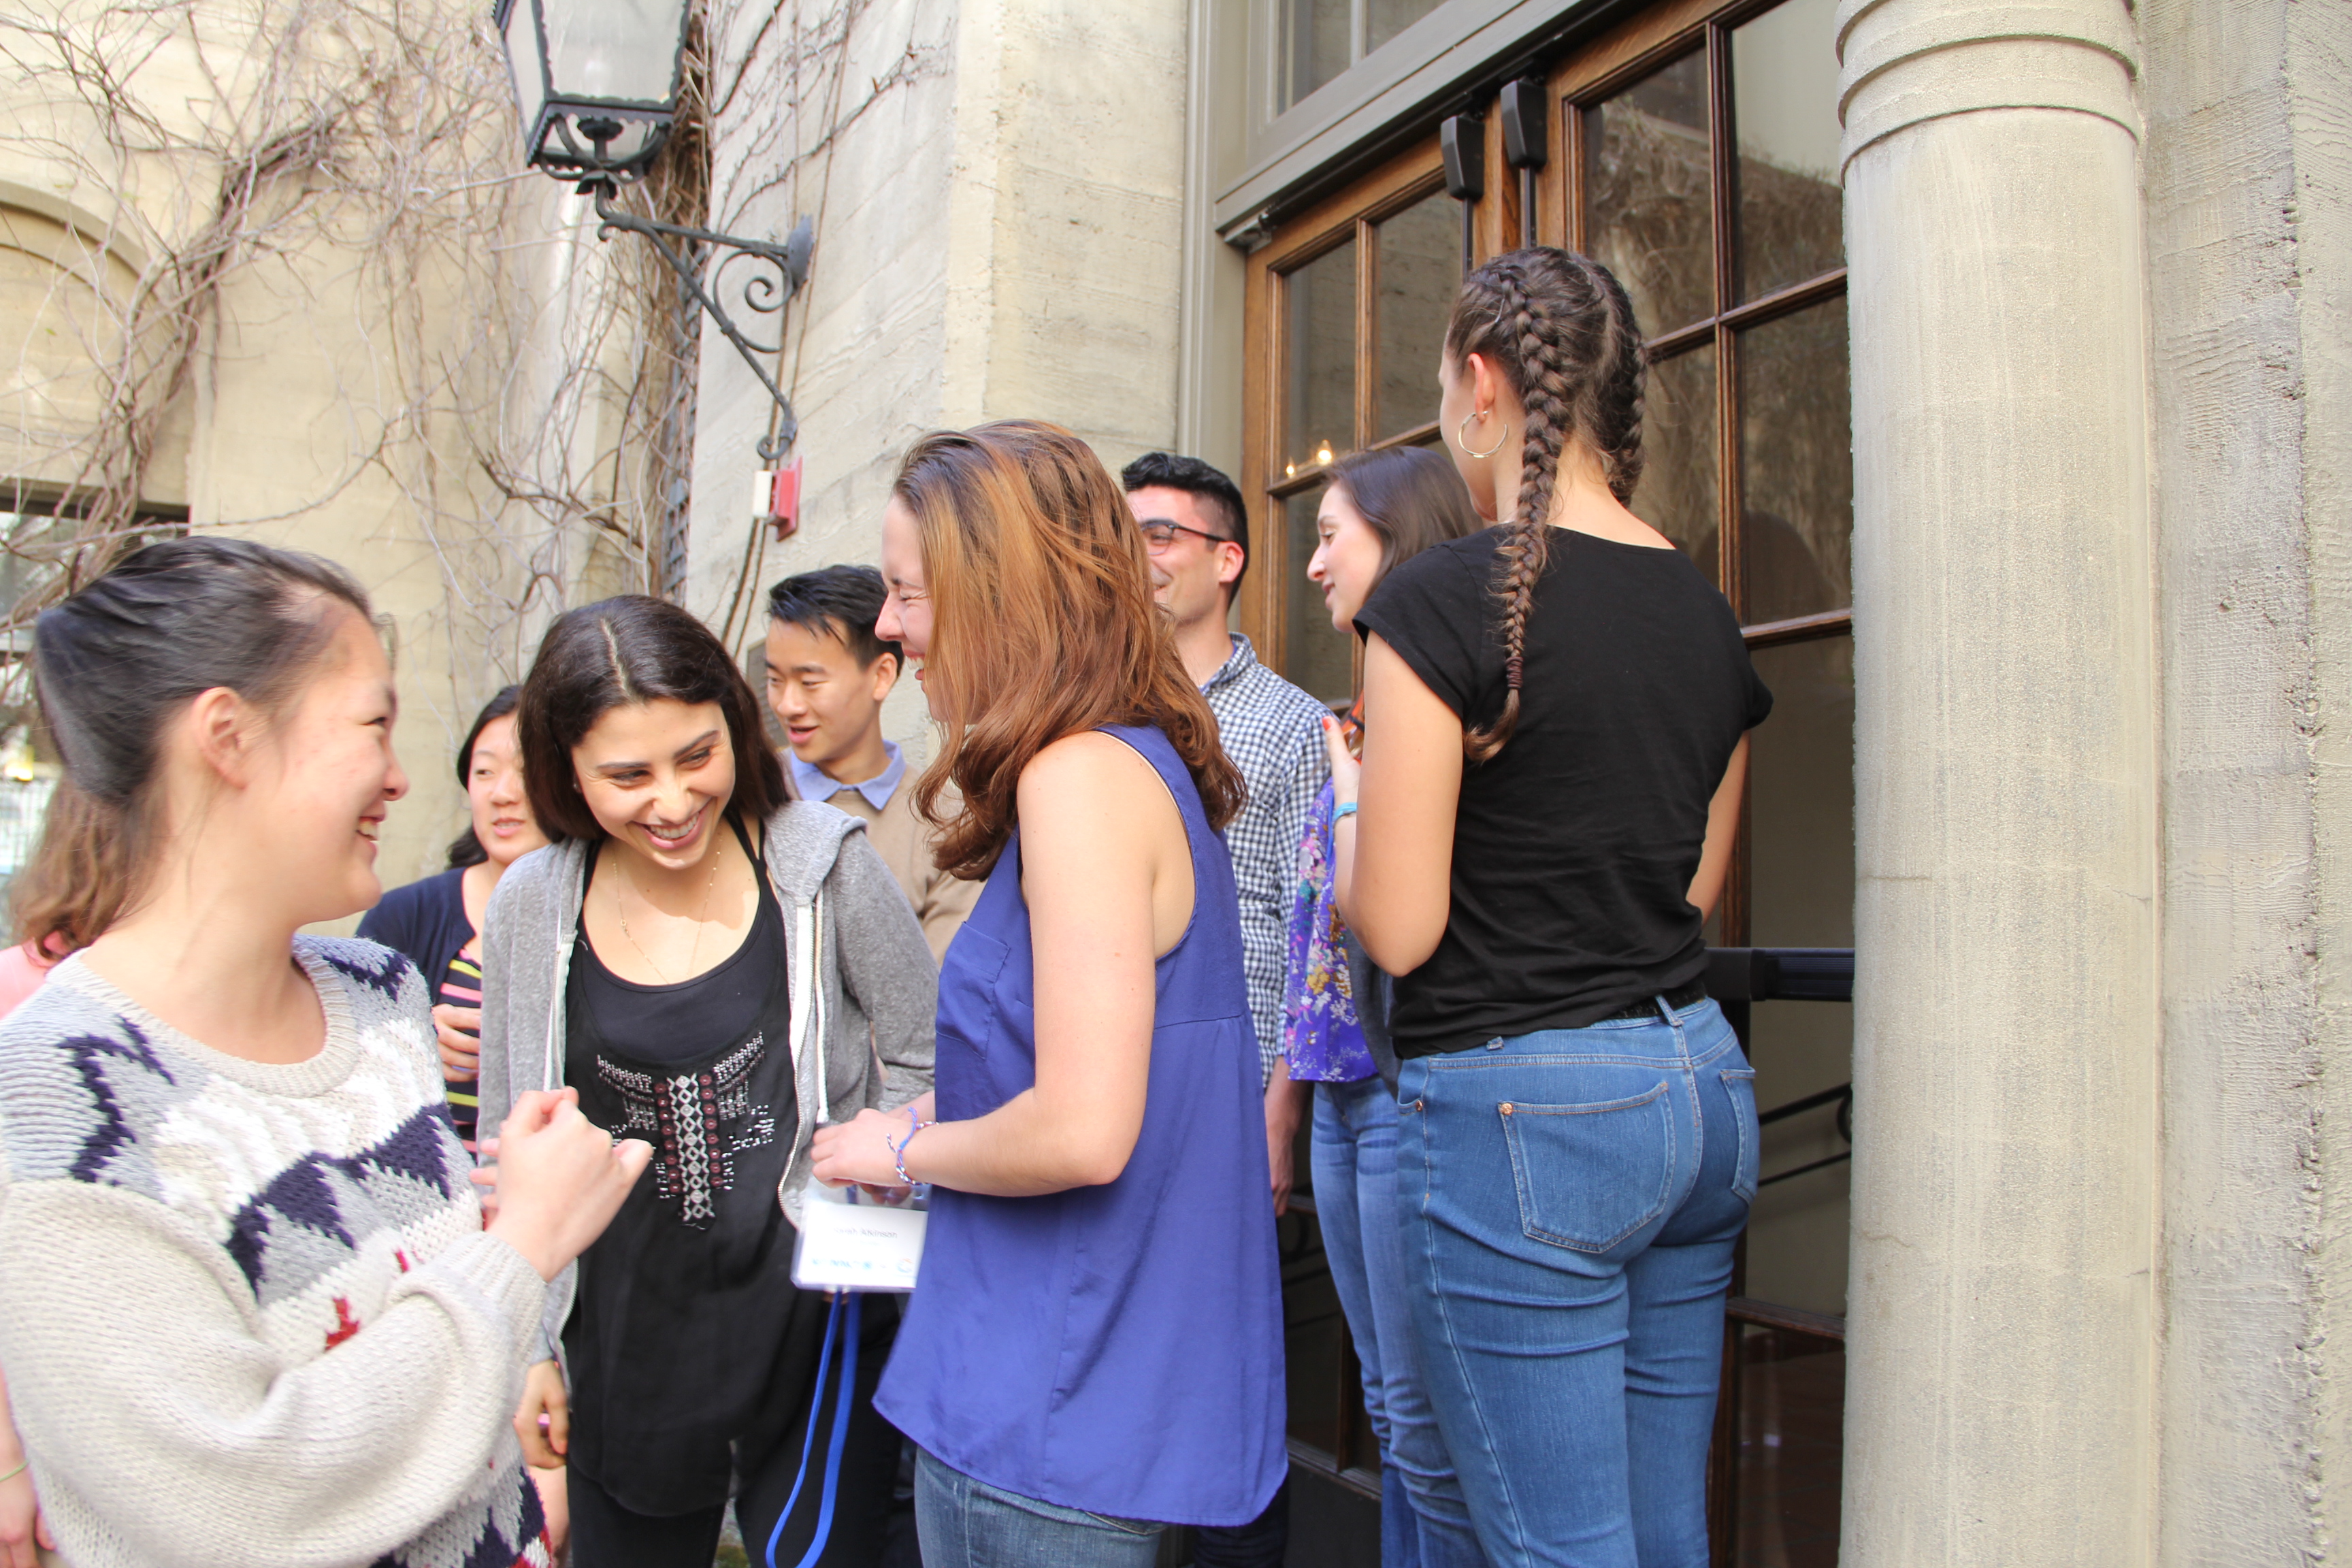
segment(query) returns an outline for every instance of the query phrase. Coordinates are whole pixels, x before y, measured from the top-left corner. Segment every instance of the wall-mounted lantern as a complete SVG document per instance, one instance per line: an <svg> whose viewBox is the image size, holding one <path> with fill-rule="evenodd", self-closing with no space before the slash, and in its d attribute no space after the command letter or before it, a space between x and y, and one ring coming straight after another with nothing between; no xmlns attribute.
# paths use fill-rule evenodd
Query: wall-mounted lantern
<svg viewBox="0 0 2352 1568"><path fill-rule="evenodd" d="M503 40L519 107L525 157L530 165L563 176L632 181L641 177L667 138L680 92L688 0L498 0L494 17Z"/></svg>
<svg viewBox="0 0 2352 1568"><path fill-rule="evenodd" d="M782 245L640 218L612 205L618 184L641 180L668 138L681 90L690 0L496 0L493 17L504 45L520 117L526 163L593 195L603 239L617 228L645 235L769 392L781 413L775 433L758 443L762 461L778 461L796 436L796 418L762 358L781 353L781 346L750 340L719 300L719 274L747 258L756 268L740 289L740 305L758 314L778 315L805 280L813 247L813 221L803 216ZM671 241L709 247L716 255L707 270L690 262Z"/></svg>

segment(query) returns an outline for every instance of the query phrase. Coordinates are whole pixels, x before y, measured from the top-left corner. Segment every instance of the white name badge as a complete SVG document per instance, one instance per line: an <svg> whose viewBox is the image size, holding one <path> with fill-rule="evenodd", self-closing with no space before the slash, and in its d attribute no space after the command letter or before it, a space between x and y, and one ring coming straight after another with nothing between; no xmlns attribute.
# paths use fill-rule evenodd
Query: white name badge
<svg viewBox="0 0 2352 1568"><path fill-rule="evenodd" d="M929 1216L922 1207L885 1205L856 1188L833 1189L813 1180L804 1190L792 1271L793 1281L802 1289L908 1292L915 1288Z"/></svg>

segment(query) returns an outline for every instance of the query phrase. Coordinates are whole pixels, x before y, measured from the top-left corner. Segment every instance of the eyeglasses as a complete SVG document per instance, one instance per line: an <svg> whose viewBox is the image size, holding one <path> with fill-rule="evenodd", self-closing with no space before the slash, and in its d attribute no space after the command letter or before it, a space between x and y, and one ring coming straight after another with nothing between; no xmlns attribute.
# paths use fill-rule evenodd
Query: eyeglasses
<svg viewBox="0 0 2352 1568"><path fill-rule="evenodd" d="M1211 543L1239 542L1234 540L1167 521L1142 521L1139 525L1150 553L1160 553L1172 546L1178 533L1191 534Z"/></svg>

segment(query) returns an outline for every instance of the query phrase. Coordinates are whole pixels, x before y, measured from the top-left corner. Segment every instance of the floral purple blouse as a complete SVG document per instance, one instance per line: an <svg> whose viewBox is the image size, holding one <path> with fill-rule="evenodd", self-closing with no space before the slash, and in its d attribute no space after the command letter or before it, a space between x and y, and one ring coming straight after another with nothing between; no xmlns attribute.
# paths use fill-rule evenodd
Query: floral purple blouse
<svg viewBox="0 0 2352 1568"><path fill-rule="evenodd" d="M1345 944L1347 933L1337 906L1334 858L1334 787L1327 782L1310 810L1299 854L1297 890L1288 924L1283 1041L1292 1081L1352 1082L1373 1077L1377 1069L1357 1013Z"/></svg>

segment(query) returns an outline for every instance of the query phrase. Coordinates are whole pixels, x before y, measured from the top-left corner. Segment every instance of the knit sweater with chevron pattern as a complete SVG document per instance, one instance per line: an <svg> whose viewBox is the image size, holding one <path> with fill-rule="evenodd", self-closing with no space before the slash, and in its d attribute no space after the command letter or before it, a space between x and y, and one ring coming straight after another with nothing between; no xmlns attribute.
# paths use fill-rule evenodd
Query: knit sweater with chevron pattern
<svg viewBox="0 0 2352 1568"><path fill-rule="evenodd" d="M548 1563L540 1509L510 1425L545 1287L518 1252L483 1231L468 1161L448 1121L424 979L396 952L362 941L299 938L293 954L315 984L328 1024L323 1051L299 1065L260 1065L210 1049L153 1016L74 957L0 1027L0 1359L46 1514L72 1568L271 1564L273 1568L508 1568Z"/></svg>

